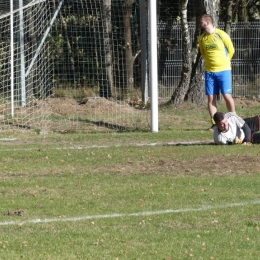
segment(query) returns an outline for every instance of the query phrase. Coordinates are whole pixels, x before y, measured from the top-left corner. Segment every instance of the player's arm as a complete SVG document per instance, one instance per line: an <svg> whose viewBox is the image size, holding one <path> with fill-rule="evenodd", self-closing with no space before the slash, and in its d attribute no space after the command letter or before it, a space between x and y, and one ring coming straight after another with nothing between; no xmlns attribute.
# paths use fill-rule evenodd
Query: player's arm
<svg viewBox="0 0 260 260"><path fill-rule="evenodd" d="M244 131L245 137L245 142L251 142L251 130L247 124L245 123L242 127L241 129Z"/></svg>
<svg viewBox="0 0 260 260"><path fill-rule="evenodd" d="M222 136L221 135L218 130L219 129L214 129L213 137L214 141L214 143L220 145L224 145L228 144L227 139Z"/></svg>
<svg viewBox="0 0 260 260"><path fill-rule="evenodd" d="M230 37L227 33L223 32L222 35L224 44L226 47L227 48L230 59L232 59L233 55L234 55L235 51L232 41Z"/></svg>

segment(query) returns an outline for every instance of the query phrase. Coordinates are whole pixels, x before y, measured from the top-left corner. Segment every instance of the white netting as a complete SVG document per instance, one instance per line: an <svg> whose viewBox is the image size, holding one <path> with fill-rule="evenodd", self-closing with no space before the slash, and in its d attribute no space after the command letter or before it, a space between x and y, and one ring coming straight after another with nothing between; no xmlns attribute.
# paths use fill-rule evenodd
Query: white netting
<svg viewBox="0 0 260 260"><path fill-rule="evenodd" d="M50 1L46 0L17 0L0 4L0 25L2 29L0 36L0 61L1 65L0 78L0 101L1 105L0 118L0 129L6 129L13 128L17 129L22 128L40 129L47 128L58 131L70 129L81 129L85 131L94 131L103 127L117 129L148 127L147 113L133 107L135 106L142 107L141 97L140 66L140 34L138 1L128 2L104 0L54 0Z"/></svg>
<svg viewBox="0 0 260 260"><path fill-rule="evenodd" d="M45 0L30 1L20 0L6 2L0 5L1 10L0 21L1 32L0 37L0 64L1 68L0 73L0 101L1 105L0 118L0 125L1 129L18 128L38 128L40 129L45 127L46 119L50 111L46 98L50 96L53 82L52 75L53 66L47 39L48 34L51 24L51 20L55 13L55 9Z"/></svg>
<svg viewBox="0 0 260 260"><path fill-rule="evenodd" d="M66 0L64 5L54 25L52 32L52 49L56 50L54 55L55 73L55 88L53 92L54 99L52 100L55 117L56 129L61 129L65 127L73 129L83 129L89 131L95 131L103 127L116 129L137 128L149 128L147 116L149 112L137 109L142 107L140 51L140 17L138 1L71 0Z"/></svg>
<svg viewBox="0 0 260 260"><path fill-rule="evenodd" d="M0 2L0 129L16 128L47 129L61 131L74 130L95 131L109 128L118 129L148 129L150 122L150 110L144 109L149 103L149 95L148 82L149 77L148 42L147 7L143 1L137 0L6 0ZM162 3L158 0L158 83L159 103L169 101L181 79L182 57L182 40L178 4L168 0ZM247 24L232 24L232 39L237 52L232 60L234 93L237 96L250 96L259 99L259 22ZM194 3L189 6L189 27L192 38L196 27L193 19Z"/></svg>

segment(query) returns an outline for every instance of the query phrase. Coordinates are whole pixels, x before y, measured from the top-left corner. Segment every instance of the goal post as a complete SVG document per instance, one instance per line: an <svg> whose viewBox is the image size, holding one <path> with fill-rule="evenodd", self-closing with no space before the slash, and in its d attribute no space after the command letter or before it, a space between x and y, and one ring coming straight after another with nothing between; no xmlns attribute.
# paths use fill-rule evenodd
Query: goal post
<svg viewBox="0 0 260 260"><path fill-rule="evenodd" d="M150 52L149 50L150 57L149 61L150 73L150 78L151 100L151 131L154 132L158 132L158 127L159 129L158 122L158 77L157 56L157 14L156 7L157 3L153 0L149 0L149 42Z"/></svg>

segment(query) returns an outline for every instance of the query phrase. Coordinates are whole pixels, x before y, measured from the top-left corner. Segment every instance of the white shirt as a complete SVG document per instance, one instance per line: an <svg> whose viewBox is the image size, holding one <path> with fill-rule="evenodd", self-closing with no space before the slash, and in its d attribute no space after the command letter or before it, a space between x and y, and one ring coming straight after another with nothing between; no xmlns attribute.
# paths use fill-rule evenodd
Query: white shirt
<svg viewBox="0 0 260 260"><path fill-rule="evenodd" d="M229 128L227 132L221 132L215 125L214 130L214 141L216 144L220 144L237 143L237 140L241 138L244 139L245 137L244 131L241 129L245 122L244 120L235 114L230 112L226 114L225 115L229 124Z"/></svg>

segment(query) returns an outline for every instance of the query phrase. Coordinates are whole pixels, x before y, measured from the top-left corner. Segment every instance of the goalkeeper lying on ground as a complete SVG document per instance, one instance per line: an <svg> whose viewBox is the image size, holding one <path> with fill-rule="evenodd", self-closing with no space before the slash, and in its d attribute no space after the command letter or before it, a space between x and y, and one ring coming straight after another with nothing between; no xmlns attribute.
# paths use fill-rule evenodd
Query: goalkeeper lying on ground
<svg viewBox="0 0 260 260"><path fill-rule="evenodd" d="M260 115L248 118L243 119L235 114L230 112L226 114L220 112L216 112L213 117L216 124L214 128L214 142L217 144L243 144L260 143Z"/></svg>

